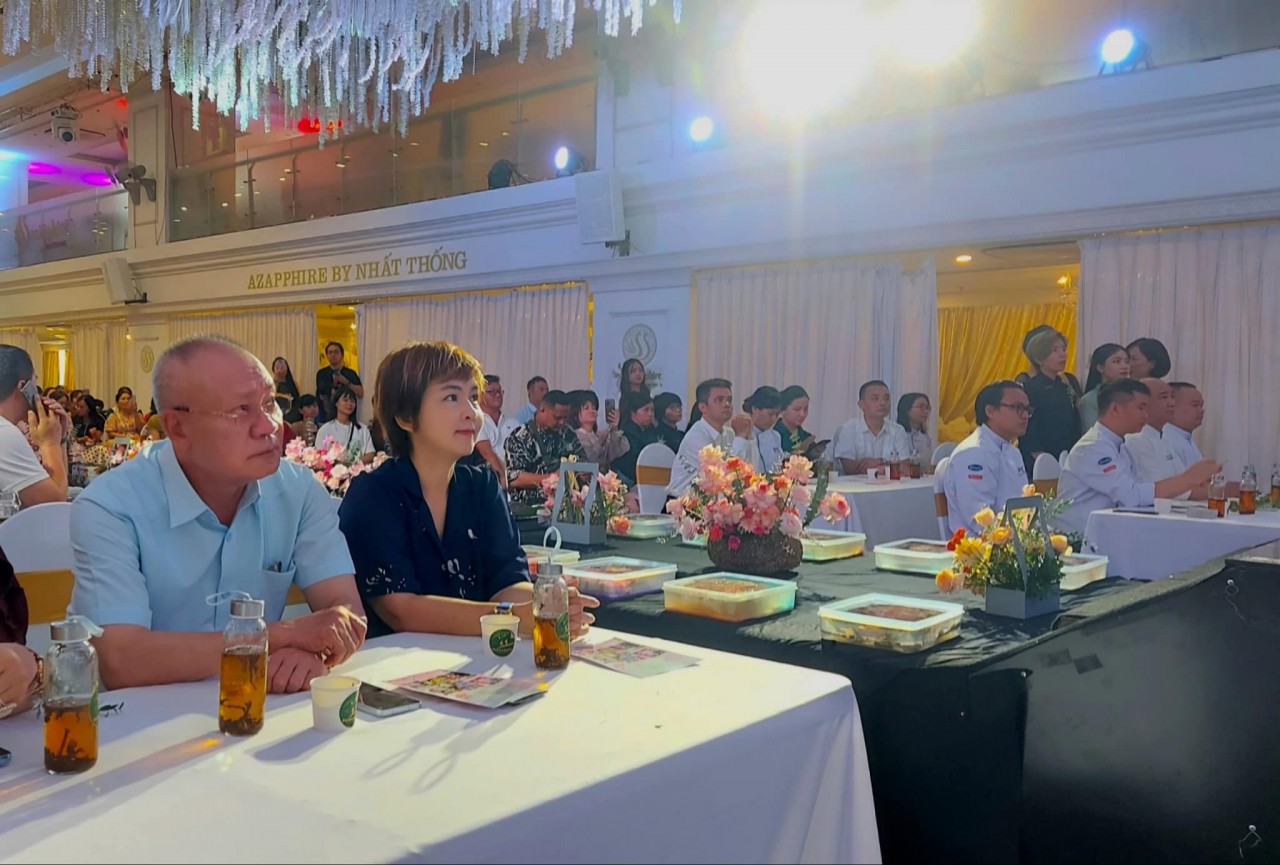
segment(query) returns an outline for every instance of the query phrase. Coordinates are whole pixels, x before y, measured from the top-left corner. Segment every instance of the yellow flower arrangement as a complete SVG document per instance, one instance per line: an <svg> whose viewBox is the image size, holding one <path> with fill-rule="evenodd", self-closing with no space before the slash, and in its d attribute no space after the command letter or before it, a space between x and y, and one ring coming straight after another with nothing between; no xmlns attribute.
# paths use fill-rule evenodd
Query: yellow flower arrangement
<svg viewBox="0 0 1280 865"><path fill-rule="evenodd" d="M966 588L981 597L989 586L1024 591L1032 598L1040 598L1049 593L1062 578L1062 556L1072 552L1067 538L1059 533L1045 537L1045 529L1034 519L1035 509L1016 509L1010 522L1004 513L997 516L990 508L984 508L973 517L981 529L978 535L969 535L965 529L958 529L947 545L953 556L953 565L936 574L935 583L940 592L949 593ZM1026 567L1019 560L1019 548Z"/></svg>

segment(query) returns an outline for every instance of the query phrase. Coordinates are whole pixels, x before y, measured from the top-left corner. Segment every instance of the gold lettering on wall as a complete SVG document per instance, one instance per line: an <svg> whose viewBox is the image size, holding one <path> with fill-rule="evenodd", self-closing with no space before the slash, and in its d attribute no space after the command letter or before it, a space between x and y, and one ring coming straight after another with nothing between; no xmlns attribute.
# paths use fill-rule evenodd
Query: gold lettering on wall
<svg viewBox="0 0 1280 865"><path fill-rule="evenodd" d="M350 264L338 264L252 273L248 277L247 289L251 291L284 288L298 288L384 279L392 279L407 275L426 275L467 270L468 259L466 250L446 251L443 246L429 253L395 258L389 252L381 258Z"/></svg>

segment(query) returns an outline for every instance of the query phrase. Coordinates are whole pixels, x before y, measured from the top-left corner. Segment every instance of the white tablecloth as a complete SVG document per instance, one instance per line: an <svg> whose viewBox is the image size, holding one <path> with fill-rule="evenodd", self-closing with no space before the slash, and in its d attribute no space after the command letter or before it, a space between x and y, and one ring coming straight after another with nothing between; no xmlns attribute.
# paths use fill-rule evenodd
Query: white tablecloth
<svg viewBox="0 0 1280 865"><path fill-rule="evenodd" d="M882 483L871 483L862 478L851 476L842 476L829 485L829 491L841 493L849 502L851 509L850 517L840 522L831 523L821 519L815 520L814 528L828 527L838 531L859 532L867 535L867 550L873 549L875 545L908 538L936 539L940 536L934 504L931 478L912 479Z"/></svg>
<svg viewBox="0 0 1280 865"><path fill-rule="evenodd" d="M1154 515L1115 513L1112 509L1092 512L1086 525L1084 552L1097 552L1109 557L1108 575L1144 580L1162 579L1237 551L1280 539L1280 511L1267 509L1248 516L1229 514L1224 518L1206 519L1191 518L1176 512ZM1157 505L1163 510L1168 507L1167 501Z"/></svg>
<svg viewBox="0 0 1280 865"><path fill-rule="evenodd" d="M217 682L124 690L104 695L103 703L125 703L121 714L101 718L99 764L83 775L58 778L43 773L41 727L31 714L0 723L0 744L14 752L13 766L0 770L0 861L7 862L699 862L879 862L880 850L862 730L852 688L839 676L645 638L703 660L698 666L643 680L574 661L540 701L491 713L435 700L408 714L372 721L360 714L353 730L334 736L313 731L308 694L269 698L265 730L250 739L222 738L216 731ZM478 638L399 635L373 641L342 669L371 682L465 663L470 673L491 670ZM532 672L530 643L520 642L512 665L521 676Z"/></svg>

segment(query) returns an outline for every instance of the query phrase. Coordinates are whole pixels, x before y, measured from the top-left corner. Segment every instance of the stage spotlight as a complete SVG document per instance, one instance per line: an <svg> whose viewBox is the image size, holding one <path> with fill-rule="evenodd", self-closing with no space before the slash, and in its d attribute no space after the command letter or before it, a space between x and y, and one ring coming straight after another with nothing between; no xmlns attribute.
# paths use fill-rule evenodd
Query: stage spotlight
<svg viewBox="0 0 1280 865"><path fill-rule="evenodd" d="M903 65L919 68L933 68L946 65L958 59L979 28L979 13L975 0L950 0L944 4L932 0L901 0L883 20L884 42Z"/></svg>
<svg viewBox="0 0 1280 865"><path fill-rule="evenodd" d="M1118 29L1109 33L1103 42L1100 52L1102 63L1099 71L1099 75L1109 72L1125 72L1134 70L1141 66L1148 69L1152 66L1150 48L1146 42L1138 37L1129 29Z"/></svg>
<svg viewBox="0 0 1280 865"><path fill-rule="evenodd" d="M704 143L710 139L714 132L714 122L710 117L704 116L699 116L692 121L689 128L689 134L691 139L696 143Z"/></svg>
<svg viewBox="0 0 1280 865"><path fill-rule="evenodd" d="M555 152L553 161L557 177L572 175L586 170L586 159L580 154L568 146L561 146Z"/></svg>
<svg viewBox="0 0 1280 865"><path fill-rule="evenodd" d="M506 188L513 185L515 167L509 160L501 159L493 164L488 173L488 186L490 190L495 189Z"/></svg>

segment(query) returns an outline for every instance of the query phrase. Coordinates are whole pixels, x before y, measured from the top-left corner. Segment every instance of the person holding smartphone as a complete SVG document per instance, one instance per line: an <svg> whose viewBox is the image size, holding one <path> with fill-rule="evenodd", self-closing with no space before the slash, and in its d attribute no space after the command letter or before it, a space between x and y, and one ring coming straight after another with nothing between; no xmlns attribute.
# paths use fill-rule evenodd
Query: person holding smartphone
<svg viewBox="0 0 1280 865"><path fill-rule="evenodd" d="M0 344L0 494L16 494L22 508L48 502L67 501L69 484L66 445L72 431L72 420L57 402L40 396L33 363L27 352L18 346ZM16 424L25 420L29 428L31 444ZM39 457L32 450L32 443L36 447Z"/></svg>

